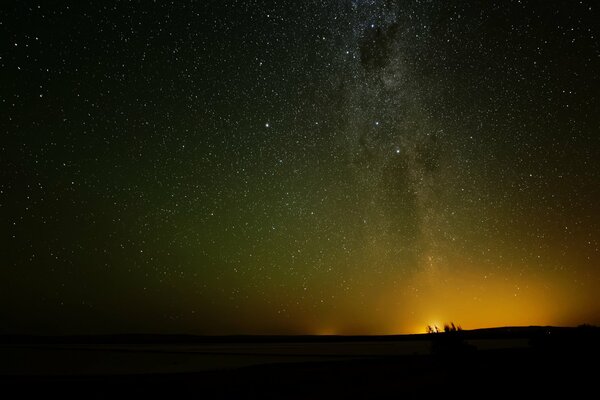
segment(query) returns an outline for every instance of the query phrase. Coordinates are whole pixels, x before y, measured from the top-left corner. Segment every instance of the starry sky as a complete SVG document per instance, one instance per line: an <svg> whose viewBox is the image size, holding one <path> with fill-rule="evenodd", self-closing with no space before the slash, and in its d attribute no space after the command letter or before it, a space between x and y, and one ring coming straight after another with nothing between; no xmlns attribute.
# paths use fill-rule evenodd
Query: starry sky
<svg viewBox="0 0 600 400"><path fill-rule="evenodd" d="M600 324L600 15L595 1L280 0L166 1L88 1L3 1L0 7L0 125L0 247L0 333L98 333L131 332L215 334L384 334L423 332L426 325L454 321L467 329L492 326Z"/></svg>

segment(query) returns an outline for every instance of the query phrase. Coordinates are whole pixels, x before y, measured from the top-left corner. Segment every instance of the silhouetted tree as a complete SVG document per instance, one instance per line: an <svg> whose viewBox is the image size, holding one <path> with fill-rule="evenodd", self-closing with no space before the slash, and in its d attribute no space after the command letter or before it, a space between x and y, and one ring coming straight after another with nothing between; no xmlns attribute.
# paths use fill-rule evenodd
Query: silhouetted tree
<svg viewBox="0 0 600 400"><path fill-rule="evenodd" d="M465 342L461 326L452 322L444 324L443 332L441 332L435 327L427 326L427 332L432 334L432 353L436 354L447 355L453 354L453 355L465 353L475 350L475 347Z"/></svg>

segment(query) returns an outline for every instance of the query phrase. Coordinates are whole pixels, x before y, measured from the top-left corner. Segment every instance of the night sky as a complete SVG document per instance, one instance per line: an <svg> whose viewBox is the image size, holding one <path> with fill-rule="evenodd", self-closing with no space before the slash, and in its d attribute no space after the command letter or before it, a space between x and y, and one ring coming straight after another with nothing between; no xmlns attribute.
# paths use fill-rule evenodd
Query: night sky
<svg viewBox="0 0 600 400"><path fill-rule="evenodd" d="M426 325L454 321L466 329L510 325L574 325L600 322L600 6L594 1L544 1L322 0L300 1L217 0L211 1L3 1L0 7L0 121L2 135L0 141L0 333L98 333L127 332L218 334L384 334L422 332Z"/></svg>

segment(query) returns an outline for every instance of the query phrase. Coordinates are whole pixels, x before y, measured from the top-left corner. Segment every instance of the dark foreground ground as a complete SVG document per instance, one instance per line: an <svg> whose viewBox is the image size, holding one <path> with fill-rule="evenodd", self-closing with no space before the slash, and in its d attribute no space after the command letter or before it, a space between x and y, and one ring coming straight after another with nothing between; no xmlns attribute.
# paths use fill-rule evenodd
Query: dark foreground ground
<svg viewBox="0 0 600 400"><path fill-rule="evenodd" d="M538 330L528 334L526 346L477 349L464 337L428 337L426 341L434 351L421 354L401 354L387 355L378 350L375 355L338 354L335 338L321 344L323 349L331 348L339 357L301 358L293 362L272 360L268 363L196 372L107 374L51 374L11 374L9 370L0 377L0 397L5 398L92 398L165 399L174 398L259 398L320 399L343 398L393 398L402 399L455 398L502 399L523 398L527 399L593 397L598 395L600 379L598 330L579 330L559 332ZM261 349L271 349L272 341L262 343L253 343L255 351L260 353ZM383 348L394 343L388 339L381 339L380 347L370 344L370 348ZM223 343L216 343L215 348L223 348ZM410 339L423 342L423 337ZM296 343L298 349L304 345Z"/></svg>

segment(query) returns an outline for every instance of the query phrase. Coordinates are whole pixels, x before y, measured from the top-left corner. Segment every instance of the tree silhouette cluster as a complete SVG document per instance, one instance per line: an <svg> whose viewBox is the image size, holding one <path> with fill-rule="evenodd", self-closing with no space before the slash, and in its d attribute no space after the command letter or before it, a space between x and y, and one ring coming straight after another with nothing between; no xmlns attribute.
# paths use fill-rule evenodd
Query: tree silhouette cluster
<svg viewBox="0 0 600 400"><path fill-rule="evenodd" d="M432 354L451 355L456 355L464 353L469 353L476 349L471 345L465 342L461 325L456 325L452 322L444 324L443 331L437 326L427 325L427 333L432 335Z"/></svg>
<svg viewBox="0 0 600 400"><path fill-rule="evenodd" d="M444 324L443 332L447 333L454 332L458 332L462 331L462 327L460 325L456 325L452 322L449 324ZM428 325L426 330L428 334L441 333L440 329L435 324L434 326Z"/></svg>

